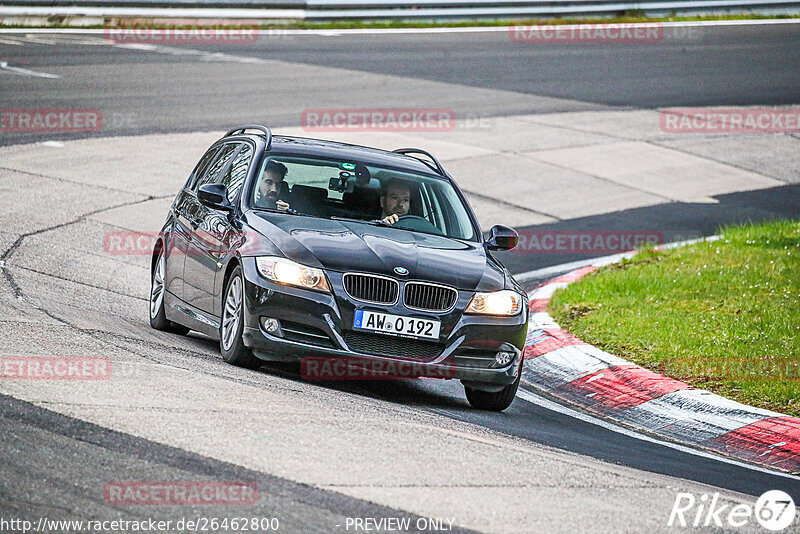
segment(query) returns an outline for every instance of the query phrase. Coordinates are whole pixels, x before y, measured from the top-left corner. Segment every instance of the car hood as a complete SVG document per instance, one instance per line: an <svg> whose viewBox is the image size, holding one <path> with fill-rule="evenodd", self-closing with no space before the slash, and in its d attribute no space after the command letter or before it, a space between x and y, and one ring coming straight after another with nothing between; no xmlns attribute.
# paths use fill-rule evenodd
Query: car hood
<svg viewBox="0 0 800 534"><path fill-rule="evenodd" d="M487 254L481 243L469 243L438 236L394 228L370 225L356 222L331 220L269 212L250 212L247 223L266 237L288 258L303 264L343 272L366 272L386 275L400 279L433 281L466 290L496 290L504 287L505 277L503 268ZM397 266L409 270L407 276L399 276L394 270Z"/></svg>

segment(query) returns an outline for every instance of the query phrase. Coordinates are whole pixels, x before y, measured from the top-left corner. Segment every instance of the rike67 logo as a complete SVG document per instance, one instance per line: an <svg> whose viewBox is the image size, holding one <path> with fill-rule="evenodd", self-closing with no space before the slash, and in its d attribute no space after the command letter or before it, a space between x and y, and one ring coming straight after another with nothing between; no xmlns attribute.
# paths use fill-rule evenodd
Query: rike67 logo
<svg viewBox="0 0 800 534"><path fill-rule="evenodd" d="M673 506L667 525L671 527L720 527L726 530L744 527L751 524L755 521L765 529L772 531L781 531L794 523L796 510L793 498L781 490L770 490L760 496L754 506L747 504L720 503L719 492L712 495L704 494L698 498L690 493L679 493Z"/></svg>

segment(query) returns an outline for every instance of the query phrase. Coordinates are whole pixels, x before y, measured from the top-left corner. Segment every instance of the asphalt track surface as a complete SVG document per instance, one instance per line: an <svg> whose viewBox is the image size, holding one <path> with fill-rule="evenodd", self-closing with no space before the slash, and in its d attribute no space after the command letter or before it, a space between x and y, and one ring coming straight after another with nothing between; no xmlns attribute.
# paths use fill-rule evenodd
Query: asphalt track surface
<svg viewBox="0 0 800 534"><path fill-rule="evenodd" d="M87 39L78 35L56 38L47 35L31 36L20 46L0 44L3 59L10 65L38 71L70 74L54 83L41 83L41 79L3 74L0 96L5 108L38 106L95 108L105 112L105 134L212 130L224 125L257 119L274 126L297 125L303 109L342 106L451 108L461 117L621 108L651 108L673 106L775 105L796 103L800 97L800 51L800 26L784 25L666 28L660 43L567 43L549 44L513 42L505 31L483 33L340 35L336 36L268 34L251 43L189 47L218 55L193 55L175 46L160 50L125 48L155 43L122 42L120 46L102 46L102 35ZM2 145L43 138L35 135L19 134L0 136ZM260 75L259 63L286 62L290 69L271 68L269 76ZM506 93L478 99L468 88L489 89ZM395 83L370 76L378 73L392 75ZM94 46L70 45L70 41L92 42ZM298 65L313 65L319 69L301 69Z"/></svg>
<svg viewBox="0 0 800 534"><path fill-rule="evenodd" d="M541 46L511 43L506 34L411 36L277 37L246 46L199 47L219 56L177 54L166 50L144 51L103 45L69 44L74 35L54 43L27 41L22 45L0 45L0 60L33 71L72 73L56 82L0 72L0 99L4 108L45 107L97 107L116 120L101 135L220 129L220 125L261 121L278 125L296 125L302 108L356 104L360 107L413 106L439 107L444 102L461 114L478 116L636 107L711 105L768 105L800 102L800 27L795 26L710 28L648 46L608 45ZM0 503L1 515L36 516L86 510L100 516L113 511L97 497L82 491L94 480L120 478L165 480L208 476L259 480L264 515L280 509L288 531L321 531L349 516L399 516L407 514L339 494L302 485L74 419L4 395L0 399L3 432ZM770 489L783 489L800 503L800 480L739 466L638 439L545 408L520 398L501 416L469 410L459 384L428 381L390 383L350 383L316 386L426 411L530 441L650 473L662 474L754 496ZM667 212L658 207L569 221L561 226L608 228L614 221L662 221L685 233L711 234L720 222L798 215L797 187L738 194L700 211L694 206ZM242 62L236 57L288 63L281 75L267 80L258 75L258 63ZM417 82L418 91L408 91L409 86L375 85L368 73L384 73ZM2 145L72 137L49 134L0 135ZM312 70L291 69L296 64L343 68L357 72L342 79L324 71L316 80ZM505 100L475 100L473 88L507 91ZM291 367L267 366L263 372L299 382L298 374ZM213 355L215 343L193 338L194 349ZM514 263L513 270L518 273L544 264ZM549 261L553 263L575 259L563 256Z"/></svg>

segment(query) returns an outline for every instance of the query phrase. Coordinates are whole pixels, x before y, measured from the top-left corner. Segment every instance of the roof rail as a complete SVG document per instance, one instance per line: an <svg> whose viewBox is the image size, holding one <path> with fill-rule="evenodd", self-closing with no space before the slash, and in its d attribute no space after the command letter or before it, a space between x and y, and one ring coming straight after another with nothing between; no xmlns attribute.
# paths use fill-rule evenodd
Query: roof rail
<svg viewBox="0 0 800 534"><path fill-rule="evenodd" d="M446 176L446 173L439 161L433 155L426 151L414 148L400 148L392 151L392 152L404 155L408 155L420 161L442 176ZM433 165L430 163L418 157L413 156L412 154L420 154L428 157L432 161Z"/></svg>
<svg viewBox="0 0 800 534"><path fill-rule="evenodd" d="M252 124L250 125L245 125L237 127L228 131L223 137L227 137L233 135L244 134L246 130L257 130L262 131L266 138L266 147L268 150L271 146L272 135L271 130L267 127L262 125L256 124Z"/></svg>

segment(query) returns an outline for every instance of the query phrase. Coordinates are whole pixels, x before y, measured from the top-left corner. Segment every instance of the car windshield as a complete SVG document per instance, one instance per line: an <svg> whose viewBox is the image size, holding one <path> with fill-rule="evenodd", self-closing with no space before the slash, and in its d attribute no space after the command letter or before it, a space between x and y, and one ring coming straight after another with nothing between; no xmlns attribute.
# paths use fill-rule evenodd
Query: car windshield
<svg viewBox="0 0 800 534"><path fill-rule="evenodd" d="M251 198L251 205L258 209L276 209L323 218L353 220L381 225L388 216L392 227L476 242L476 234L467 210L453 186L446 180L398 170L353 162L291 156L271 156L262 163Z"/></svg>

